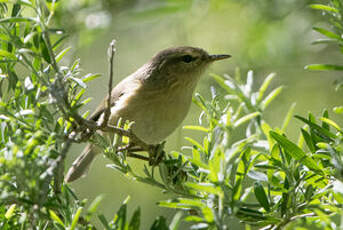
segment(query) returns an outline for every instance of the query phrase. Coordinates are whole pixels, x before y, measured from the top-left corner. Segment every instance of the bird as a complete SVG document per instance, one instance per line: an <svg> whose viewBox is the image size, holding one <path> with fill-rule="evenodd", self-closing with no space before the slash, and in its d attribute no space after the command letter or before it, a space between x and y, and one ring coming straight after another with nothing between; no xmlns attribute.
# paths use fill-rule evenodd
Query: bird
<svg viewBox="0 0 343 230"><path fill-rule="evenodd" d="M202 48L187 46L181 46L164 49L156 54L145 64L132 74L125 78L112 89L111 94L111 111L108 123L113 125L117 124L118 119L126 120L134 122L131 129L134 134L143 141L148 144L158 144L170 135L182 122L186 116L190 108L192 100L192 95L201 76L210 64L219 60L230 58L232 56L227 54L211 55ZM102 151L94 144L88 144L79 157L75 160L65 176L65 182L69 183L85 175L89 166L97 154ZM89 118L99 124L103 122L107 99L106 97ZM109 135L105 133L100 133L103 135Z"/></svg>

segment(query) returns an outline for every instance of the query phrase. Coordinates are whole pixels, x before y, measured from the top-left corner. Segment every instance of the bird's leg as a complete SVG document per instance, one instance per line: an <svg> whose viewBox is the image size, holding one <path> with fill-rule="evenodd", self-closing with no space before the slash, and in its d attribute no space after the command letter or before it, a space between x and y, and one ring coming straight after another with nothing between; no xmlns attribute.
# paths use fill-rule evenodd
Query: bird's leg
<svg viewBox="0 0 343 230"><path fill-rule="evenodd" d="M151 145L151 150L149 152L149 165L154 166L158 165L163 159L165 154L164 150L165 141L161 143L156 145Z"/></svg>
<svg viewBox="0 0 343 230"><path fill-rule="evenodd" d="M142 147L138 146L131 142L126 145L118 148L118 151L122 151L135 152L140 152L145 150Z"/></svg>
<svg viewBox="0 0 343 230"><path fill-rule="evenodd" d="M130 157L139 159L147 161L150 161L150 158L148 157L143 156L138 154L136 154L132 152L127 152L127 157Z"/></svg>
<svg viewBox="0 0 343 230"><path fill-rule="evenodd" d="M127 157L130 157L139 159L147 161L151 160L150 159L150 158L134 153L135 152L144 151L144 149L138 146L131 142L126 145L118 148L118 151L127 151Z"/></svg>
<svg viewBox="0 0 343 230"><path fill-rule="evenodd" d="M165 142L160 143L162 144L153 145L149 145L149 150L143 148L133 142L130 142L126 145L118 148L117 150L120 151L127 151L127 157L130 157L148 161L150 166L155 166L159 164L163 159L165 154L164 149L163 151ZM140 152L143 151L147 151L150 157L146 157L135 153L136 152Z"/></svg>
<svg viewBox="0 0 343 230"><path fill-rule="evenodd" d="M127 145L120 147L119 146L117 150L120 152L123 151L130 151L128 150L132 147L132 143L128 143Z"/></svg>

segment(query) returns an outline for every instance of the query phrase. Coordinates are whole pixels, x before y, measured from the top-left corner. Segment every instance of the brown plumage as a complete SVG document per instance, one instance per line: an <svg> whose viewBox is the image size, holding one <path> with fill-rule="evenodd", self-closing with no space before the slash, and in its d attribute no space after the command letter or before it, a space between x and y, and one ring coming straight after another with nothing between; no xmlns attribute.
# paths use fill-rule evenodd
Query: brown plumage
<svg viewBox="0 0 343 230"><path fill-rule="evenodd" d="M164 50L155 55L149 62L145 64L135 72L123 80L112 90L111 97L112 105L109 123L115 125L118 119L129 120L135 122L132 128L133 132L141 139L149 144L157 144L163 140L173 132L184 119L190 107L192 95L200 76L211 62L231 57L228 55L210 55L202 49L193 47L177 47ZM70 182L75 180L82 176L98 152L94 145L88 144L80 156L74 161L65 178L65 182ZM92 119L100 124L103 119L107 98L105 98L89 119Z"/></svg>

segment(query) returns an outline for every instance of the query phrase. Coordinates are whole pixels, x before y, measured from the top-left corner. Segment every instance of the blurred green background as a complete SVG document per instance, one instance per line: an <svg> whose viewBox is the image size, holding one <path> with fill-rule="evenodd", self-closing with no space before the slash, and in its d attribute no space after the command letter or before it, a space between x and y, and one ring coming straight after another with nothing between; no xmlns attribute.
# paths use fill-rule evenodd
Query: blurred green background
<svg viewBox="0 0 343 230"><path fill-rule="evenodd" d="M86 108L92 112L107 93L107 58L106 53L109 42L113 39L117 39L117 53L115 57L115 79L116 83L145 63L159 50L173 46L186 45L201 47L211 53L227 53L233 55L231 59L214 64L203 77L196 91L209 98L211 86L216 84L209 76L210 72L233 75L236 67L240 68L244 80L247 70L254 70L256 89L270 72L275 72L279 75L273 83L274 86L285 85L284 91L271 105L266 115L267 119L272 126L281 126L281 122L292 102L297 102L295 113L306 117L308 110L319 116L322 107L326 107L329 111L336 105L341 104L342 92L335 92L334 82L343 76L337 72L316 72L304 70L304 65L316 63L329 63L336 64L341 60L337 48L324 45L314 46L310 43L321 35L311 30L313 25L321 25L324 16L307 6L314 1L286 0L108 0L97 1L77 0L59 2L59 8L56 14L56 26L64 28L69 35L65 44L73 47L73 54L64 62L69 63L72 59L79 58L85 73L102 73L103 77L90 84L86 95L94 98ZM128 194L132 197L129 204L130 212L139 205L142 212L142 229L146 229L158 215L164 215L170 218L175 214L173 210L160 208L156 205L157 201L172 197L172 194L164 194L158 189L130 180L112 169L106 168L106 164L111 162L99 156L87 176L71 185L81 199L85 198L92 200L99 194L106 194L101 206L102 211L110 218ZM179 129L167 139L167 150L180 150L182 145L188 144L183 140L183 136L188 135L196 139L202 139L199 133ZM183 124L197 124L200 111L194 105ZM75 144L68 155L67 168L85 146ZM298 137L298 128L303 124L293 119L288 131L294 140ZM136 161L136 170L142 170L143 162ZM245 135L237 132L237 136Z"/></svg>

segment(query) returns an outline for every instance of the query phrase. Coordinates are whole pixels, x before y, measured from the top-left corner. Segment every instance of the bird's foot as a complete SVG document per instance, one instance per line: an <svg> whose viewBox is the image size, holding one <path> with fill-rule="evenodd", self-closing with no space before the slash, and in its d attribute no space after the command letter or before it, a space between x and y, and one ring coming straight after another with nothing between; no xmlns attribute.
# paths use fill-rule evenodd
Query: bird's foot
<svg viewBox="0 0 343 230"><path fill-rule="evenodd" d="M164 158L165 153L164 150L165 141L161 143L156 145L151 145L151 150L149 152L149 165L154 166L158 165Z"/></svg>

